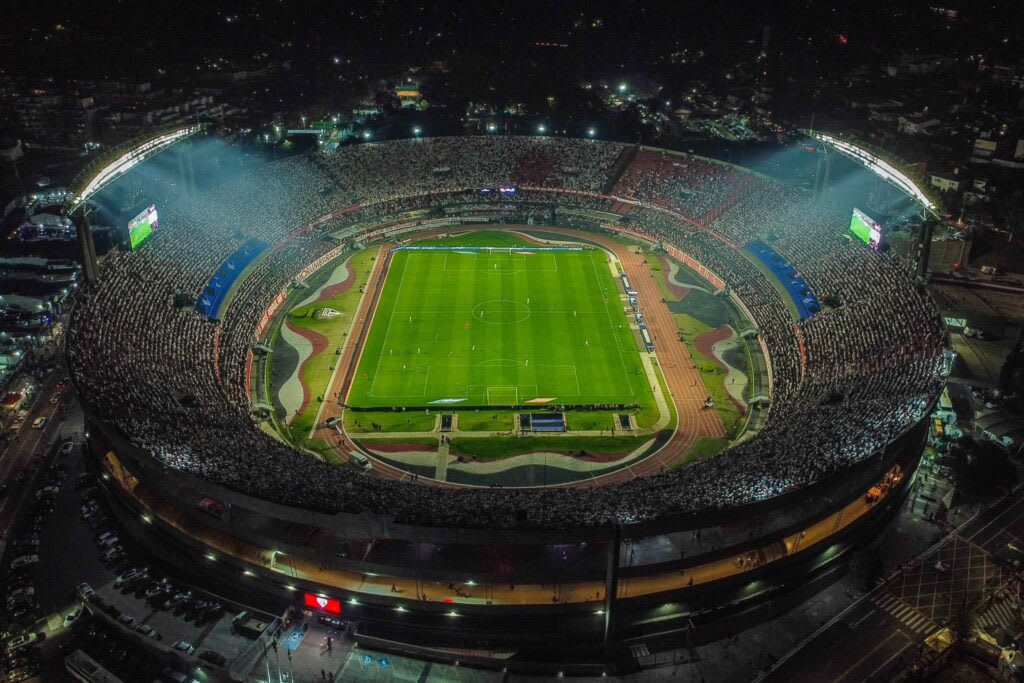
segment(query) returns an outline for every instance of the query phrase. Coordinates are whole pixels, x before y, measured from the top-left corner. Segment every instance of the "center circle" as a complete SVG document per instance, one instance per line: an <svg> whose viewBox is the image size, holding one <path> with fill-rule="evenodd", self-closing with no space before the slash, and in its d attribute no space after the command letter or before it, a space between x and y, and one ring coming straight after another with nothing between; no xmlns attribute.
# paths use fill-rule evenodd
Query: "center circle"
<svg viewBox="0 0 1024 683"><path fill-rule="evenodd" d="M485 323L499 325L514 324L526 320L531 314L529 306L523 303L504 299L486 301L478 304L472 309L472 316L475 320Z"/></svg>

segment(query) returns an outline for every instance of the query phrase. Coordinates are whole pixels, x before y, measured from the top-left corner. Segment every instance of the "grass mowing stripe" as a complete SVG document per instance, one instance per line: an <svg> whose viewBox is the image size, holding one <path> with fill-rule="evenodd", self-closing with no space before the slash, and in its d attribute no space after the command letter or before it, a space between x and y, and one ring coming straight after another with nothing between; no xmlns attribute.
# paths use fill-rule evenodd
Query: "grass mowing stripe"
<svg viewBox="0 0 1024 683"><path fill-rule="evenodd" d="M373 394L373 389L380 373L380 364L383 359L383 354L379 354L373 377L370 383L370 393ZM395 312L394 306L392 306L382 346L387 347L388 338L389 338ZM406 260L403 265L402 275L399 281L397 293L394 296L394 301L397 302L405 276L408 265L408 260ZM382 300L385 292L389 290L386 288L382 295ZM379 308L381 303L379 300L378 306Z"/></svg>
<svg viewBox="0 0 1024 683"><path fill-rule="evenodd" d="M618 352L621 367L628 382L628 371L626 370L625 361L622 355L622 351L621 346L618 342L618 337L615 333L615 330L606 304L605 310L609 324L609 329L611 336L615 341L615 346ZM600 279L593 259L591 259L591 263L597 285L600 289ZM605 292L610 301L612 292ZM630 388L631 394L633 389L631 381ZM617 289L615 293L617 296Z"/></svg>

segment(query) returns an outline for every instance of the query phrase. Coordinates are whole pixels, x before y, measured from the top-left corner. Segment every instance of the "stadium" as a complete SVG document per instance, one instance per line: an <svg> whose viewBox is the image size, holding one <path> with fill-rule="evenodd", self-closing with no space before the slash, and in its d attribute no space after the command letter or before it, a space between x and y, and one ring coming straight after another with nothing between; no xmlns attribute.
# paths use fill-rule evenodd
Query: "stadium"
<svg viewBox="0 0 1024 683"><path fill-rule="evenodd" d="M499 668L538 670L571 648L580 671L626 670L644 656L646 644L734 614L836 561L889 517L912 481L947 367L942 321L927 293L902 261L875 248L864 217L852 234L847 214L792 187L733 165L674 151L587 139L497 136L411 139L358 145L243 166L209 183L154 183L147 213L103 261L75 307L66 342L69 370L87 413L89 447L114 508L138 540L169 561L276 601L354 622L356 641L392 651ZM180 169L223 143L197 136L162 152Z"/></svg>

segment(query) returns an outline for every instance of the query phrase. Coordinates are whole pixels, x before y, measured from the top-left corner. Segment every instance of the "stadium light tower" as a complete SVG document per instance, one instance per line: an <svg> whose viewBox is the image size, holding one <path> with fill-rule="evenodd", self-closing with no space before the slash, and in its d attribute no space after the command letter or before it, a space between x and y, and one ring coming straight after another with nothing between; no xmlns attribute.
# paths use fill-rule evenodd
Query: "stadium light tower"
<svg viewBox="0 0 1024 683"><path fill-rule="evenodd" d="M496 123L490 122L487 125L487 131L490 132L495 132L497 129Z"/></svg>
<svg viewBox="0 0 1024 683"><path fill-rule="evenodd" d="M587 136L591 138L595 137L597 133L596 129L594 127L590 127L587 131Z"/></svg>
<svg viewBox="0 0 1024 683"><path fill-rule="evenodd" d="M417 137L421 135L423 131L421 127L419 126L414 126L412 130L413 135Z"/></svg>
<svg viewBox="0 0 1024 683"><path fill-rule="evenodd" d="M545 125L543 124L539 124L537 128L537 132L543 135L546 131L547 130Z"/></svg>
<svg viewBox="0 0 1024 683"><path fill-rule="evenodd" d="M362 138L365 140L369 140L372 138L372 134L369 130L365 130L362 134Z"/></svg>

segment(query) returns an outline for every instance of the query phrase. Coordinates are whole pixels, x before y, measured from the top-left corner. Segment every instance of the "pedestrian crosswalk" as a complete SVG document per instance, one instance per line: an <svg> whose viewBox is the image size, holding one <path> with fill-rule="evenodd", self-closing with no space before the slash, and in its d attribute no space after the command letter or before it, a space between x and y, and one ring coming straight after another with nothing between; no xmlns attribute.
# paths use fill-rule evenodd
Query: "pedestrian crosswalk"
<svg viewBox="0 0 1024 683"><path fill-rule="evenodd" d="M1012 634L1016 634L1020 629L1020 620L1017 616L1020 612L1020 605L1009 599L996 599L993 603L977 615L975 622L979 626L987 630L992 627L999 626Z"/></svg>
<svg viewBox="0 0 1024 683"><path fill-rule="evenodd" d="M871 597L871 602L879 608L885 611L907 628L920 635L927 635L937 629L936 625L929 619L889 592L884 590Z"/></svg>

